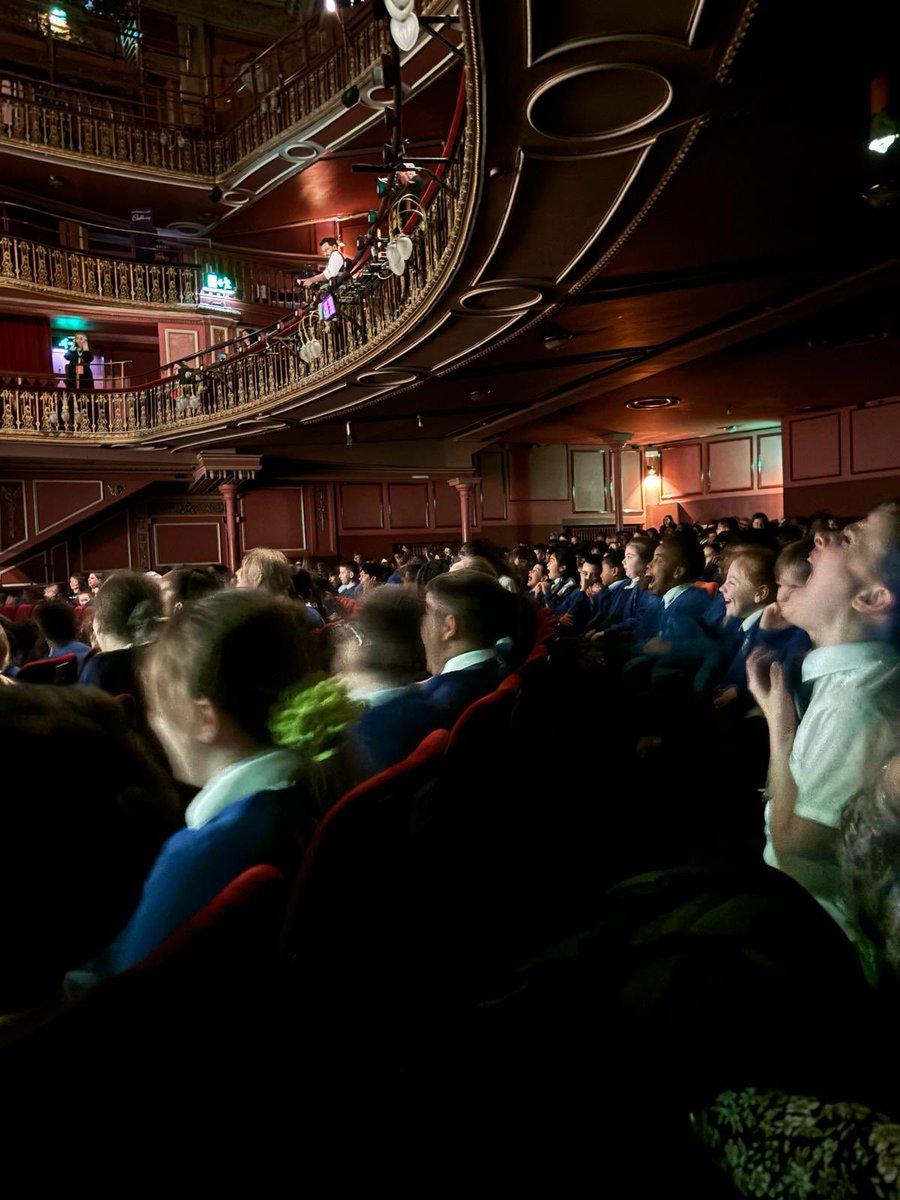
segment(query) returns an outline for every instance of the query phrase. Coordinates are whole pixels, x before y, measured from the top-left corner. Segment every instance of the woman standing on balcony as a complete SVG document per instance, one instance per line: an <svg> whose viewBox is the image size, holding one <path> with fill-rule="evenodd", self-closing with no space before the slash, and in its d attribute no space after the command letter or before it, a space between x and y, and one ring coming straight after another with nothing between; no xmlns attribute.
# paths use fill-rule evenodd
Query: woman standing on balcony
<svg viewBox="0 0 900 1200"><path fill-rule="evenodd" d="M64 357L67 363L66 374L66 385L68 389L93 389L94 384L92 371L90 365L94 354L90 351L87 336L83 333L77 333Z"/></svg>

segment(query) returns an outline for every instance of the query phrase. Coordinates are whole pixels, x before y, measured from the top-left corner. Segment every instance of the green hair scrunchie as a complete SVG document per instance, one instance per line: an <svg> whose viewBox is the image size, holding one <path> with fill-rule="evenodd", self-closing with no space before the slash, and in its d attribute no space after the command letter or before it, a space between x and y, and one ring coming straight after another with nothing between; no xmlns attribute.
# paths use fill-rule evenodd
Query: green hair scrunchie
<svg viewBox="0 0 900 1200"><path fill-rule="evenodd" d="M284 691L270 714L268 725L274 744L281 747L297 748L314 762L323 762L337 752L340 733L362 714L365 706L350 699L343 684L328 676L318 676L313 684L306 680Z"/></svg>

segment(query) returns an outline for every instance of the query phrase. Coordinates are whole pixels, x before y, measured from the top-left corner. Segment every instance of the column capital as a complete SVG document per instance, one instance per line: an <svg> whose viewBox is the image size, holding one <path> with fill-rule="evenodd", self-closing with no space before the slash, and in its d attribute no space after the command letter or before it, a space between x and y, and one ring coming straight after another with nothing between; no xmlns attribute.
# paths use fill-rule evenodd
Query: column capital
<svg viewBox="0 0 900 1200"><path fill-rule="evenodd" d="M475 476L470 477L459 477L447 480L448 485L461 492L464 491L468 492L471 488L481 482L481 477Z"/></svg>

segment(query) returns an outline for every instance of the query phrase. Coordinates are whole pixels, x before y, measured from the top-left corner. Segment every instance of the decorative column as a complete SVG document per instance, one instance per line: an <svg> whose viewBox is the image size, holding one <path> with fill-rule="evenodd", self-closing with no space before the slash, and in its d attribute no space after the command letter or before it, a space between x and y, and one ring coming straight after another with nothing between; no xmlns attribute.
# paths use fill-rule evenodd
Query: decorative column
<svg viewBox="0 0 900 1200"><path fill-rule="evenodd" d="M459 492L462 541L466 543L470 538L471 531L470 510L470 501L474 488L481 480L477 477L471 477L466 479L459 478L448 480L448 484Z"/></svg>
<svg viewBox="0 0 900 1200"><path fill-rule="evenodd" d="M236 572L238 565L238 537L236 513L236 500L239 486L233 482L226 482L218 485L218 490L224 499L225 505L226 538L227 552L227 564L232 573Z"/></svg>
<svg viewBox="0 0 900 1200"><path fill-rule="evenodd" d="M225 505L227 553L227 565L233 573L237 569L239 558L236 500L240 485L244 482L253 480L261 467L261 460L258 456L240 455L230 450L217 453L198 453L191 492L210 492L217 489L223 497Z"/></svg>

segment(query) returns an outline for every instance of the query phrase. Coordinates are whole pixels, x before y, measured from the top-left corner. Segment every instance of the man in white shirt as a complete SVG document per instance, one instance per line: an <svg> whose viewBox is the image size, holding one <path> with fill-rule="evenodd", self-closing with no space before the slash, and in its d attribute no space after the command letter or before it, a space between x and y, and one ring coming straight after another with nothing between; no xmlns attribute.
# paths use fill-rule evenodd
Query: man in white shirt
<svg viewBox="0 0 900 1200"><path fill-rule="evenodd" d="M794 702L785 685L783 667L764 652L755 651L747 662L750 688L768 722L770 747L765 861L791 874L839 917L842 907L842 889L837 857L838 831L845 808L859 791L870 786L895 745L900 714L900 653L888 638L900 599L895 581L889 581L890 563L900 548L900 507L875 509L863 522L844 531L842 541L818 534L810 556L811 578L792 598L792 620L809 634L815 647L803 662L802 679L811 688L808 707L799 722Z"/></svg>
<svg viewBox="0 0 900 1200"><path fill-rule="evenodd" d="M322 272L301 281L303 287L307 289L317 284L324 283L332 283L343 272L345 264L338 239L333 237L326 237L320 240L320 249L326 259L326 264Z"/></svg>

